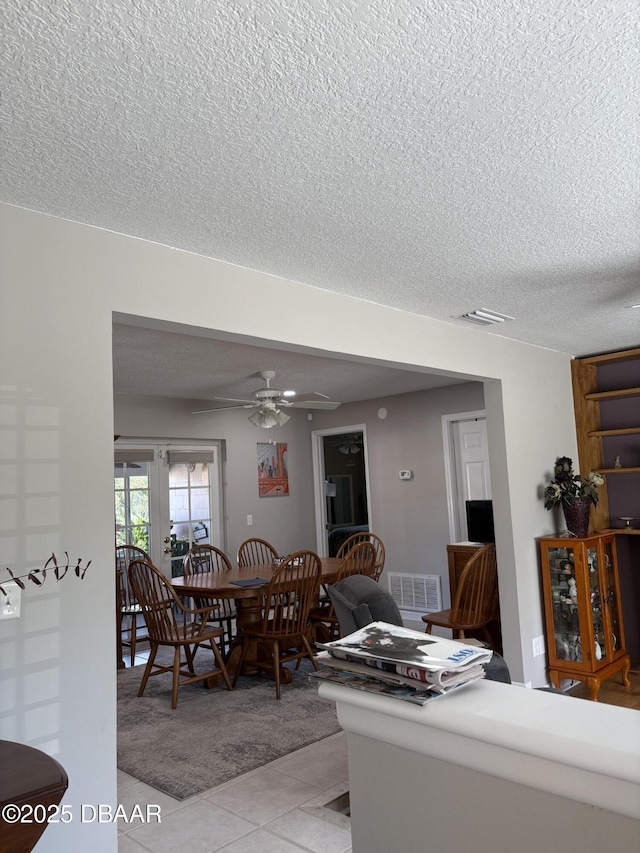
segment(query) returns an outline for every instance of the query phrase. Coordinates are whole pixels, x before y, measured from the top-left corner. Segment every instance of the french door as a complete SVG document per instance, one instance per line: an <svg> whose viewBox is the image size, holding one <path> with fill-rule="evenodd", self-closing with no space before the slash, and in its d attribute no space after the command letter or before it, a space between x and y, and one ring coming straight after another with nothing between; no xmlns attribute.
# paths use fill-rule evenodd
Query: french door
<svg viewBox="0 0 640 853"><path fill-rule="evenodd" d="M182 559L193 544L210 544L223 548L223 525L220 446L217 442L200 445L189 445L120 439L115 448L114 486L116 543L136 545L149 553L152 562L168 576L182 575Z"/></svg>

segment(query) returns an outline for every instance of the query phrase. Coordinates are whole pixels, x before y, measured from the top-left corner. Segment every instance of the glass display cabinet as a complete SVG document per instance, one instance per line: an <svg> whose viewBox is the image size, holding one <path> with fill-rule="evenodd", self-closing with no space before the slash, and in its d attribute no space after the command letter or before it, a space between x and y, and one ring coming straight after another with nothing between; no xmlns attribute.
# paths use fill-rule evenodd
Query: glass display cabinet
<svg viewBox="0 0 640 853"><path fill-rule="evenodd" d="M561 679L576 679L587 683L592 701L596 701L601 682L620 672L624 686L631 686L628 677L630 658L626 651L620 603L615 533L589 535L585 538L563 537L544 537L538 540L540 547L544 596L549 677L554 687L559 688Z"/></svg>

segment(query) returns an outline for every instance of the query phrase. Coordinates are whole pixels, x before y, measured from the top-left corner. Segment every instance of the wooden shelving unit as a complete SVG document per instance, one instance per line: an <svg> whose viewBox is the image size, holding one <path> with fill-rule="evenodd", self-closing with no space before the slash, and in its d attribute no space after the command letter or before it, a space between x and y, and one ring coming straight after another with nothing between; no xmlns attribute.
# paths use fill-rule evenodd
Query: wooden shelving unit
<svg viewBox="0 0 640 853"><path fill-rule="evenodd" d="M610 494L614 484L628 483L627 477L637 478L637 494L640 495L640 408L633 401L640 396L640 347L634 349L576 359L572 363L572 375L580 473L584 476L591 471L596 471L605 477L605 484L599 491L599 505L591 509L591 527L598 531L614 529L616 533L633 533L638 531L621 529L613 526L610 516ZM621 365L631 381L624 387L606 387L606 381L601 378L606 371L610 382L612 372L601 370L612 365ZM614 467L610 443L618 439L627 441L625 454L627 458L622 467ZM606 407L617 401L617 407L615 411L616 422L610 423L611 417L602 419ZM640 517L640 499L638 505L630 508L626 515ZM637 442L626 440L638 435ZM617 479L626 474L624 481Z"/></svg>

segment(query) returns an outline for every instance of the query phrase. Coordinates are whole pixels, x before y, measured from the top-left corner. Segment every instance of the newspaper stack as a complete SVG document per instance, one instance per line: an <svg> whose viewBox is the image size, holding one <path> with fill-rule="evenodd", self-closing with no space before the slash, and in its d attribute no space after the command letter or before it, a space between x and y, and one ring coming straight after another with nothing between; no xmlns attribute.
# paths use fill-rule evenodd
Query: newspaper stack
<svg viewBox="0 0 640 853"><path fill-rule="evenodd" d="M438 637L383 622L375 622L343 638L327 643L316 643L323 651L317 655L316 661L324 666L313 676L366 691L390 696L422 705L431 699L463 685L484 677L484 665L492 659L492 650Z"/></svg>

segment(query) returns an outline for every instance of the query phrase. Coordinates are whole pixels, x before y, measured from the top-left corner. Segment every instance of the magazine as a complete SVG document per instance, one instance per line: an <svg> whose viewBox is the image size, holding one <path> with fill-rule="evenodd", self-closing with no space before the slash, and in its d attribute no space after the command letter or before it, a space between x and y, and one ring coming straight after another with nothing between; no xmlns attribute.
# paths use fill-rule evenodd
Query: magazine
<svg viewBox="0 0 640 853"><path fill-rule="evenodd" d="M445 692L447 688L485 677L483 664L475 663L466 668L452 671L441 669L432 672L414 667L371 659L363 659L353 658L348 655L337 657L326 651L322 651L316 657L317 663L334 669L367 675L392 684L402 684L415 687L430 685L430 689ZM379 670L374 674L371 670Z"/></svg>
<svg viewBox="0 0 640 853"><path fill-rule="evenodd" d="M394 684L382 681L374 676L327 668L311 673L311 677L317 678L379 695L384 695L422 705L426 704L430 700L442 694L430 689L425 685L417 687L400 684Z"/></svg>
<svg viewBox="0 0 640 853"><path fill-rule="evenodd" d="M487 663L492 657L492 650L468 645L462 642L445 639L384 622L374 622L355 632L337 640L326 643L315 643L318 647L326 650L334 657L344 658L348 655L351 660L365 661L379 661L426 671L435 679L438 671L445 670L450 671L467 669L471 666Z"/></svg>

